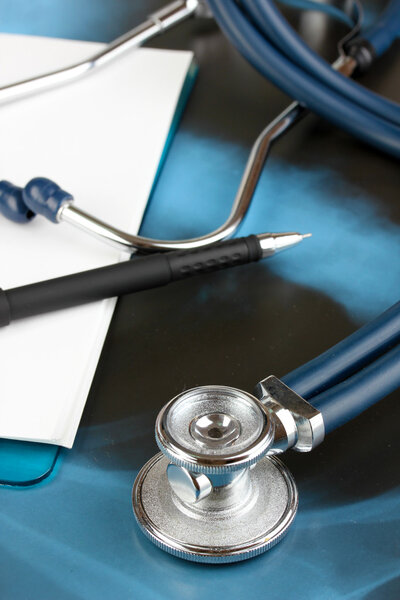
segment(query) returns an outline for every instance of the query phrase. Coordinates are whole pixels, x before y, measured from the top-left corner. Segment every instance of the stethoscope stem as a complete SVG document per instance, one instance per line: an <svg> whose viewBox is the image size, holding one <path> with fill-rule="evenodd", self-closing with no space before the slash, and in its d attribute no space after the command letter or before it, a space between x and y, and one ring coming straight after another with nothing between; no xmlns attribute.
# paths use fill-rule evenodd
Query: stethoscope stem
<svg viewBox="0 0 400 600"><path fill-rule="evenodd" d="M273 143L285 133L296 123L308 113L307 109L297 102L292 102L280 115L264 128L253 144L228 218L222 225L215 230L202 236L184 240L167 240L153 239L130 234L115 228L80 209L71 202L66 203L59 211L57 217L58 221L65 221L85 231L91 235L121 250L132 253L136 250L147 253L176 250L188 250L210 245L228 238L232 236L241 224L248 210L261 174ZM350 77L357 65L353 58L341 55L332 66L336 70Z"/></svg>
<svg viewBox="0 0 400 600"><path fill-rule="evenodd" d="M67 222L95 237L120 250L131 253L137 250L144 253L178 250L189 250L210 245L228 238L236 232L246 215L251 203L257 185L273 143L285 133L308 113L307 109L297 102L292 102L283 112L264 128L253 144L228 218L220 227L202 236L184 240L164 240L148 238L136 235L117 229L80 209L72 202L66 202L58 211L57 220ZM356 63L352 57L341 56L332 66L346 76L350 76L356 67ZM36 212L34 205L31 209Z"/></svg>
<svg viewBox="0 0 400 600"><path fill-rule="evenodd" d="M148 20L111 42L102 50L89 58L61 69L7 85L0 88L0 103L3 103L16 100L68 83L85 75L89 72L101 67L130 50L143 44L159 34L185 20L196 12L199 4L199 0L175 0L159 11L149 16Z"/></svg>
<svg viewBox="0 0 400 600"><path fill-rule="evenodd" d="M184 240L165 240L148 238L131 234L115 228L82 210L70 202L61 207L57 216L58 221L65 221L116 248L131 253L137 250L141 252L155 252L177 250L189 250L210 245L228 238L232 236L241 224L248 210L270 149L274 141L280 137L306 113L306 109L294 102L263 130L254 143L249 155L239 187L228 219L219 227L215 230L202 236Z"/></svg>
<svg viewBox="0 0 400 600"><path fill-rule="evenodd" d="M23 189L6 181L0 181L0 212L9 219L20 223L28 221L36 215L41 215L53 223L67 222L121 251L149 253L177 250L192 250L208 246L231 237L241 224L248 210L272 144L287 131L307 113L306 109L295 101L263 130L252 146L228 219L218 228L202 236L184 240L168 240L154 239L132 234L116 228L79 208L75 203L72 195L58 186L55 182L43 177L33 178Z"/></svg>
<svg viewBox="0 0 400 600"><path fill-rule="evenodd" d="M293 102L280 115L264 128L253 144L229 215L226 221L216 229L204 235L184 240L170 240L154 239L136 235L116 228L79 208L73 201L73 197L51 181L40 178L30 181L24 190L6 182L0 182L0 211L8 218L17 222L24 222L39 213L55 223L65 221L121 251L146 253L179 250L190 250L211 245L231 237L237 230L246 215L270 150L273 143L309 112L299 102ZM0 101L11 100L42 90L57 84L66 83L77 76L106 63L122 53L146 41L155 35L176 24L204 8L200 0L177 0L153 15L143 24L117 39L96 55L87 60L60 70L0 88ZM353 58L343 55L331 66L336 70L347 76L351 76L357 64ZM55 204L53 193L55 189L58 196ZM35 190L34 195L28 190ZM53 194L47 193L50 188Z"/></svg>

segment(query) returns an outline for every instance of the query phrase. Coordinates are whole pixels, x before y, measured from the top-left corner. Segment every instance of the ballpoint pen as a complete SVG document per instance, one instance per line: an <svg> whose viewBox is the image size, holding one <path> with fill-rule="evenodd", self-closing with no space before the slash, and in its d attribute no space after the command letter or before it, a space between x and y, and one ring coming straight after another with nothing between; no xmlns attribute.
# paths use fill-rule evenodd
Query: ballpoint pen
<svg viewBox="0 0 400 600"><path fill-rule="evenodd" d="M118 296L165 285L171 282L193 276L259 260L295 245L312 234L286 233L264 233L226 241L193 250L181 250L138 257L116 264L6 290L0 289L0 326L8 325L11 321L112 297Z"/></svg>

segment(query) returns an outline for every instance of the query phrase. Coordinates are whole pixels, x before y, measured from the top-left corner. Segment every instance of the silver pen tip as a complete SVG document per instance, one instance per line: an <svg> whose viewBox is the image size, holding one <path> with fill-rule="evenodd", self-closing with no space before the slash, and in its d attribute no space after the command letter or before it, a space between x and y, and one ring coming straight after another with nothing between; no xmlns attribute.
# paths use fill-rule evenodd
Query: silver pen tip
<svg viewBox="0 0 400 600"><path fill-rule="evenodd" d="M306 238L311 237L312 233L302 234L294 232L286 232L288 233L264 234L258 234L257 236L262 252L262 258L268 257L276 253L294 246L301 242Z"/></svg>

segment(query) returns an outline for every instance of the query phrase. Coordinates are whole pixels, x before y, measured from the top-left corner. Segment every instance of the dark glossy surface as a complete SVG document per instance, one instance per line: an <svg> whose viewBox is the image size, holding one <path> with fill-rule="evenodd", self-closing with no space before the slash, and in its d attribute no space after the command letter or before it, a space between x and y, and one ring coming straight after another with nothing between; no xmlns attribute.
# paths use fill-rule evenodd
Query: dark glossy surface
<svg viewBox="0 0 400 600"><path fill-rule="evenodd" d="M181 391L197 385L220 384L252 390L258 380L270 373L280 376L326 349L398 299L400 274L399 253L399 169L395 161L311 116L298 125L274 149L241 234L285 230L313 231L312 239L274 259L132 295L119 300L74 448L64 453L52 478L29 490L2 490L2 539L0 567L0 588L3 598L222 598L394 598L400 597L399 393L393 395L335 433L310 455L287 454L284 459L298 483L300 498L299 514L287 538L269 553L251 561L227 567L202 567L175 559L154 548L137 529L130 508L130 489L138 469L156 452L153 430L156 414L164 403ZM201 70L143 223L142 234L180 238L204 233L221 223L227 215L251 143L262 127L287 105L289 99L254 72L229 45L210 21L192 21L158 39L153 46L194 49ZM28 3L0 1L5 27L12 31L106 41L133 26L161 2L135 2L42 0ZM396 46L362 82L399 101L400 65ZM302 19L303 31L323 32L324 23ZM325 55L333 57L335 29L329 26ZM371 11L381 3L370 3Z"/></svg>

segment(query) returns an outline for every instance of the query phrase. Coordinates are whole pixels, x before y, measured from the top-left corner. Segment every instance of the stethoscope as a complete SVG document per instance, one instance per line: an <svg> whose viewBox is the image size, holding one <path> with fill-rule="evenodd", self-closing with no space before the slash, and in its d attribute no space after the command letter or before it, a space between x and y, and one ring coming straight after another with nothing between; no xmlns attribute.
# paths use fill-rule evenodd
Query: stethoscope
<svg viewBox="0 0 400 600"><path fill-rule="evenodd" d="M185 240L158 240L135 235L119 230L82 210L75 204L72 194L61 189L56 183L44 178L36 178L23 187L0 181L0 212L9 219L23 224L37 215L42 215L53 223L66 222L121 250L147 252L194 249L222 241L235 233L246 215L257 184L272 145L310 110L385 151L400 157L400 107L393 103L363 88L349 78L354 72L367 70L375 58L383 53L396 38L400 29L400 0L392 0L384 14L364 36L359 35L362 22L362 7L357 0L351 3L350 14L351 31L339 44L339 58L331 67L308 47L287 24L270 0L263 2L243 0L240 7L233 1L176 0L151 16L146 22L112 42L103 50L92 57L63 69L11 84L0 88L0 103L19 99L72 81L106 65L124 53L140 45L191 16L211 16L210 10L222 29L250 62L289 95L298 98L259 134L252 148L228 218L219 228L203 236ZM344 19L347 15L335 7L308 0L311 7ZM285 1L297 5L297 0Z"/></svg>
<svg viewBox="0 0 400 600"><path fill-rule="evenodd" d="M133 487L133 507L136 518L144 533L161 548L177 556L200 562L232 562L260 554L278 542L286 533L297 512L298 496L293 477L277 456L290 448L303 452L310 451L323 441L325 435L350 420L400 386L400 306L400 302L373 321L320 356L280 379L270 375L257 385L255 394L223 386L205 386L184 392L172 400L161 410L156 422L156 440L161 451L142 468ZM49 180L37 177L22 189L8 182L0 183L0 205L4 215L23 223L39 213L55 223L66 221L121 249L145 251L182 250L192 252L220 241L233 234L245 216L271 145L310 109L383 151L400 157L400 106L362 88L347 77L357 70L366 70L376 57L384 53L400 32L400 1L392 0L376 23L366 33L360 30L361 11L358 2L352 3L353 29L340 46L340 56L332 68L315 54L290 28L271 0L208 0L207 5L196 0L178 0L154 15L144 24L118 39L94 57L68 68L0 89L0 100L9 100L69 81L103 65L115 57L192 15L212 14L230 40L257 69L297 100L260 134L253 147L228 220L220 228L202 237L179 241L152 240L118 230L75 207L71 195ZM324 10L332 14L338 9L333 5L324 5ZM321 8L317 3L307 0L306 5Z"/></svg>

